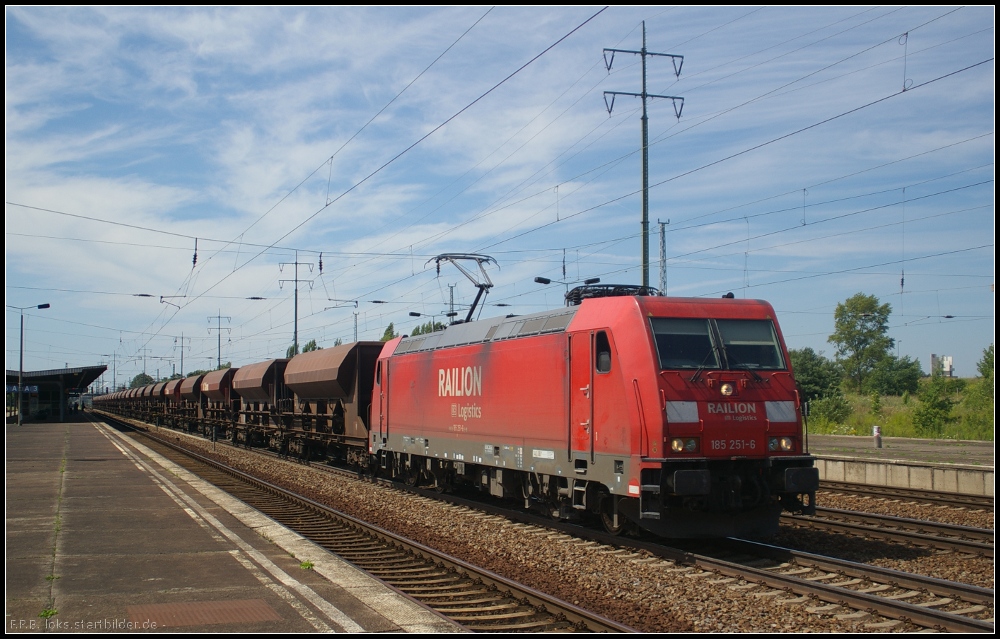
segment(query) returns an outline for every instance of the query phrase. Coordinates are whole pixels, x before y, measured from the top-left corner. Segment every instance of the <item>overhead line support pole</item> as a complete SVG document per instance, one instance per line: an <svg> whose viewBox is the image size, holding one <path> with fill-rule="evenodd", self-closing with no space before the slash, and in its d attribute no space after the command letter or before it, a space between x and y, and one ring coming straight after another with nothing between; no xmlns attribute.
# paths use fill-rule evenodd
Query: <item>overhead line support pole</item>
<svg viewBox="0 0 1000 639"><path fill-rule="evenodd" d="M649 228L648 205L648 129L647 98L660 98L672 100L677 120L681 117L684 101L684 97L649 94L647 88L646 56L652 55L671 58L674 66L675 77L679 77L683 64L683 56L671 54L648 52L646 48L646 40L645 21L642 22L643 42L641 51L607 48L603 49L607 69L610 74L615 52L641 55L642 77L642 92L638 94L625 92L604 91L606 105L610 116L613 107L615 95L625 95L642 98L642 192L642 286L649 287ZM608 94L612 96L611 103L607 99ZM612 54L608 59L608 52ZM680 108L676 105L680 102Z"/></svg>
<svg viewBox="0 0 1000 639"><path fill-rule="evenodd" d="M209 317L208 320L217 319L218 323L217 332L218 330L218 350L217 369L221 369L221 319L227 319L227 321L231 321L231 317L225 316L221 316L221 308L219 314L214 317ZM209 331L211 331L213 327L209 327Z"/></svg>
<svg viewBox="0 0 1000 639"><path fill-rule="evenodd" d="M669 219L665 222L658 220L660 227L660 289L663 295L667 295L667 289L666 250L666 232L665 228L669 223Z"/></svg>
<svg viewBox="0 0 1000 639"><path fill-rule="evenodd" d="M295 286L294 297L294 313L293 336L293 351L292 355L298 354L298 286L299 282L298 267L301 265L308 265L311 272L314 265L311 263L302 263L298 262L298 250L295 253L295 261L292 263L279 263L279 270L285 265L294 265L295 271L295 275L294 280L279 280L279 285L284 282L293 281ZM311 286L313 280L308 280Z"/></svg>

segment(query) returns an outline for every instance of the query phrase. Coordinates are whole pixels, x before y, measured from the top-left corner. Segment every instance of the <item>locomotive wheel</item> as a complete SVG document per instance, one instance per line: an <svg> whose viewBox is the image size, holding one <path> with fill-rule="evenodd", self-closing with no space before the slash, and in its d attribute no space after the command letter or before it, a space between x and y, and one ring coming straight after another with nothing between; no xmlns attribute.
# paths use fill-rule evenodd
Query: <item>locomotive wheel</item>
<svg viewBox="0 0 1000 639"><path fill-rule="evenodd" d="M447 492L451 492L452 484L452 478L451 473L444 469L440 469L439 472L435 472L427 471L423 477L430 483L431 488L438 494L443 494Z"/></svg>
<svg viewBox="0 0 1000 639"><path fill-rule="evenodd" d="M619 513L618 520L618 526L615 525L615 521L613 508L614 504L614 497L603 491L599 498L599 506L601 522L606 532L616 536L621 534L625 529L626 520L624 516Z"/></svg>
<svg viewBox="0 0 1000 639"><path fill-rule="evenodd" d="M404 483L408 486L413 487L417 486L420 478L420 473L419 469L413 468L405 468L404 471Z"/></svg>
<svg viewBox="0 0 1000 639"><path fill-rule="evenodd" d="M438 479L432 489L439 494L443 494L450 491L450 487L447 482Z"/></svg>

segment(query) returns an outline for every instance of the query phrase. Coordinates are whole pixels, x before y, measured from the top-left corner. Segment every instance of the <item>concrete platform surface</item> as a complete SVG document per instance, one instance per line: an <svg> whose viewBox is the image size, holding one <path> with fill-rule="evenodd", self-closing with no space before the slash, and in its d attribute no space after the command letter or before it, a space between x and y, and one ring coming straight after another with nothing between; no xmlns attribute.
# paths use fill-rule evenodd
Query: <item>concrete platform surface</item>
<svg viewBox="0 0 1000 639"><path fill-rule="evenodd" d="M823 435L809 435L809 453L816 456L821 480L827 480L994 497L994 471L995 451L994 442L895 438L882 438L879 448L874 437Z"/></svg>
<svg viewBox="0 0 1000 639"><path fill-rule="evenodd" d="M809 446L811 454L823 456L849 457L872 460L902 460L929 465L942 464L956 464L994 468L995 452L994 442L961 440L943 440L882 437L882 448L876 448L874 436L815 435L809 434Z"/></svg>
<svg viewBox="0 0 1000 639"><path fill-rule="evenodd" d="M457 632L462 630L451 622L276 523L103 424L80 422L7 426L6 439L6 632L240 632Z"/></svg>

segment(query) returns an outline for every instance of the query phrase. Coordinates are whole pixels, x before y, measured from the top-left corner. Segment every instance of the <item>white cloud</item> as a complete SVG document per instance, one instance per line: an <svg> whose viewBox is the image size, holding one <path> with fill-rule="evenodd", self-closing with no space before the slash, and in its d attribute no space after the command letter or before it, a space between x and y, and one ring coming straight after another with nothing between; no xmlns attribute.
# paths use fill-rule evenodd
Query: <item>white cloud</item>
<svg viewBox="0 0 1000 639"><path fill-rule="evenodd" d="M497 7L332 161L324 164L362 125L487 11L484 7L7 8L6 195L9 201L201 237L198 268L191 270L192 240L6 207L7 237L8 296L34 294L9 285L30 274L40 288L188 294L180 310L147 298L111 297L119 328L156 333L122 345L133 356L143 347L171 352L176 334L199 335L198 358L216 354L205 318L220 314L233 316L233 357L257 357L288 346L292 316L289 288L277 264L294 260L294 252L270 250L237 269L269 244L300 250L300 259L315 264L324 252L325 275L301 291L308 308L299 331L353 337L353 311L321 311L327 293L395 301L360 309L365 337L379 337L388 321L409 322L407 304L439 305L449 288L422 267L433 253L486 249L503 256L492 298L508 295L526 310L560 302L560 297L530 282L535 275L561 273L562 248L568 249L569 271L621 281L638 277L640 158L639 100L621 95L608 117L602 91L640 91L641 79L637 56L618 54L611 75L603 67L602 48L639 48L639 21L646 20L649 50L686 56L679 82L666 58L649 59L650 92L685 96L684 116L678 124L669 101L649 103L652 260L658 260L658 219L671 219L668 255L694 254L673 261L671 293L707 294L731 286L771 298L784 309L829 307L866 285L891 296L893 275L851 273L761 286L790 272L835 272L884 260L902 236L897 227L875 228L893 216L879 210L820 224L826 218L894 201L907 188L906 252L969 247L993 235L992 211L914 221L935 212L992 204L993 185L958 190L993 169L944 178L947 174L993 162L993 136L876 169L872 168L992 131L995 85L990 64L914 90L771 144L772 140L899 91L904 71L918 84L992 56L993 8L941 8L611 8L360 186L340 196L595 12L596 8ZM961 269L942 257L920 265L936 279L993 273L992 256L972 252ZM99 295L60 293L57 307L99 325ZM970 324L961 358L979 354L990 327ZM474 292L457 272L441 274L467 303ZM794 316L797 333L823 333L821 325ZM43 233L118 244L24 238ZM253 223L251 230L223 252L210 239L235 239ZM919 196L951 189L954 193L918 201ZM910 29L908 48L894 39Z"/></svg>

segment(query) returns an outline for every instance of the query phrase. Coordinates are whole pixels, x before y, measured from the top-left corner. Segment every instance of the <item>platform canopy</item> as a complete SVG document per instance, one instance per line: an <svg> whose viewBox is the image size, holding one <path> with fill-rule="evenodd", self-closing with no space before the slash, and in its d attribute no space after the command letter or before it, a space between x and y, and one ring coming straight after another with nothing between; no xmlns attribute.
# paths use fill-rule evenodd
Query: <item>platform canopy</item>
<svg viewBox="0 0 1000 639"><path fill-rule="evenodd" d="M108 369L106 365L36 371L24 371L21 377L24 388L23 404L24 420L58 418L60 422L65 420L71 397L77 397L86 392L88 387ZM16 407L19 371L6 370L6 377L8 405Z"/></svg>
<svg viewBox="0 0 1000 639"><path fill-rule="evenodd" d="M66 392L81 393L85 392L90 385L108 369L106 365L36 371L23 371L23 380L24 386L35 386L48 383L62 384ZM19 371L12 371L8 369L6 373L6 385L17 387Z"/></svg>

